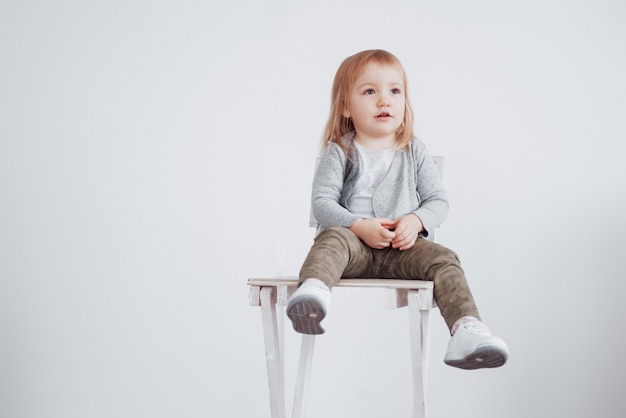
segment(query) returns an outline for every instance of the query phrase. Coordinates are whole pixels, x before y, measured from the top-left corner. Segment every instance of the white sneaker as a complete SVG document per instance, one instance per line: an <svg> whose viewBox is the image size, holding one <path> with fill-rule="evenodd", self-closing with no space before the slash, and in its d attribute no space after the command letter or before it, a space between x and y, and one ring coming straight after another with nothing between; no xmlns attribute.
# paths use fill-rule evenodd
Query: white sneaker
<svg viewBox="0 0 626 418"><path fill-rule="evenodd" d="M488 327L482 322L476 320L463 323L459 326L450 340L448 345L448 349L444 359L445 363L451 366L469 370L483 368L492 368L502 366L507 361L509 353L507 344L501 339L492 335Z"/></svg>
<svg viewBox="0 0 626 418"><path fill-rule="evenodd" d="M330 307L331 299L331 294L330 289L322 282L317 280L313 282L304 282L296 291L290 299L286 310L288 316L291 320L294 328L297 332L305 334L321 334L325 332L324 328L320 324L327 314Z"/></svg>

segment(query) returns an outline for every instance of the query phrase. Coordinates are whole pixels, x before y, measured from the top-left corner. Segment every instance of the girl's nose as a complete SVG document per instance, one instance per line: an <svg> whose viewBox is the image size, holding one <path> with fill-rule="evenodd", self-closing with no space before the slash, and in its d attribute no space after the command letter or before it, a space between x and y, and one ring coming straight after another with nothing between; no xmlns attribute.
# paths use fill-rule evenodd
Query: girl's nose
<svg viewBox="0 0 626 418"><path fill-rule="evenodd" d="M390 102L387 96L383 94L379 96L378 105L380 107L384 107L389 106Z"/></svg>

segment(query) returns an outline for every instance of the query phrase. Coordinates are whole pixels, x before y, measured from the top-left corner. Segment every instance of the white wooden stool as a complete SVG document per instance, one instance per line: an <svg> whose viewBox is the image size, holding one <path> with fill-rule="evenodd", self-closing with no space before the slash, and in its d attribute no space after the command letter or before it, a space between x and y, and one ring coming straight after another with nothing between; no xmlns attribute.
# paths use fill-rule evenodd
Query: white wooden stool
<svg viewBox="0 0 626 418"><path fill-rule="evenodd" d="M433 283L428 281L414 280L379 279L341 279L335 287L363 287L387 289L388 303L391 308L397 308L408 306L413 378L413 418L425 418L425 394L428 354L429 316L430 310L436 306L433 295ZM285 393L283 373L282 349L278 332L276 306L286 306L289 298L297 287L297 278L277 278L249 279L251 306L261 306L270 396L271 418L286 418L285 407ZM293 407L292 418L302 418L304 414L306 392L311 369L315 336L303 334Z"/></svg>

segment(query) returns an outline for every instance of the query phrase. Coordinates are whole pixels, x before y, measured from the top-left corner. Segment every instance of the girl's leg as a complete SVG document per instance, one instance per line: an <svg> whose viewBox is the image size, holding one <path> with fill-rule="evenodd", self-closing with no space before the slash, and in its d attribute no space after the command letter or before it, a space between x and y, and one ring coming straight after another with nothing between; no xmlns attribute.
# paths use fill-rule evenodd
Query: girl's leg
<svg viewBox="0 0 626 418"><path fill-rule="evenodd" d="M475 303L458 257L453 251L441 245L425 239L420 238L411 249L403 251L392 249L374 250L375 275L379 277L428 280L434 282L434 296L441 313L450 331L456 321L463 317L468 316L480 319L479 313Z"/></svg>
<svg viewBox="0 0 626 418"><path fill-rule="evenodd" d="M479 314L457 255L450 250L440 245L424 239L419 239L411 250L402 251L387 249L375 253L375 265L380 266L378 274L382 277L399 278L413 278L434 281L434 295L440 310L452 335L444 359L445 364L464 369L470 369L500 367L508 360L508 347L503 340L492 335L488 327L480 321Z"/></svg>
<svg viewBox="0 0 626 418"><path fill-rule="evenodd" d="M299 284L308 279L319 279L329 288L333 287L341 277L364 277L373 260L372 249L366 245L349 229L342 227L325 229L318 235L302 266L299 276Z"/></svg>
<svg viewBox="0 0 626 418"><path fill-rule="evenodd" d="M330 300L330 288L342 277L370 277L429 280L434 282L434 295L444 320L453 335L449 342L444 362L452 366L467 369L502 366L508 359L508 347L502 339L492 336L489 330L482 322L457 255L446 247L420 238L410 250L401 251L390 248L382 250L372 250L360 241L352 232L345 228L333 228L321 233L316 240L301 270L300 281L309 278L318 278L326 284L307 284L300 287L292 297L286 309L296 331L308 334L317 334L325 332L320 322L326 315ZM452 332L456 322L458 329ZM469 322L467 317L473 317Z"/></svg>
<svg viewBox="0 0 626 418"><path fill-rule="evenodd" d="M357 274L371 264L372 255L371 250L360 241L356 235L346 228L331 228L319 233L300 271L299 287L291 297L287 306L287 315L291 319L294 329L298 332L306 334L320 334L325 332L320 322L327 316L331 301L331 294L330 289L347 271Z"/></svg>

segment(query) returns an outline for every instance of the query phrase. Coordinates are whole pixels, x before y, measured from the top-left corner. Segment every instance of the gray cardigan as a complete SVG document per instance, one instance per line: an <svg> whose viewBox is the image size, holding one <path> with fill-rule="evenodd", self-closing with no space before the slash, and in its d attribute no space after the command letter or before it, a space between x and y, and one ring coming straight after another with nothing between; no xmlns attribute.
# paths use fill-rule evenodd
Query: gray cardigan
<svg viewBox="0 0 626 418"><path fill-rule="evenodd" d="M425 232L421 234L426 237L445 220L448 212L447 196L438 171L430 154L421 140L414 138L406 150L396 152L388 173L376 190L373 197L373 206L375 217L393 219L414 212L424 224ZM351 162L339 145L332 143L325 148L319 159L312 186L312 214L318 222L318 231L335 226L349 227L358 218L346 209L346 203L353 192L359 173L358 153L354 151L352 143L353 134L348 134L342 139L350 150Z"/></svg>

